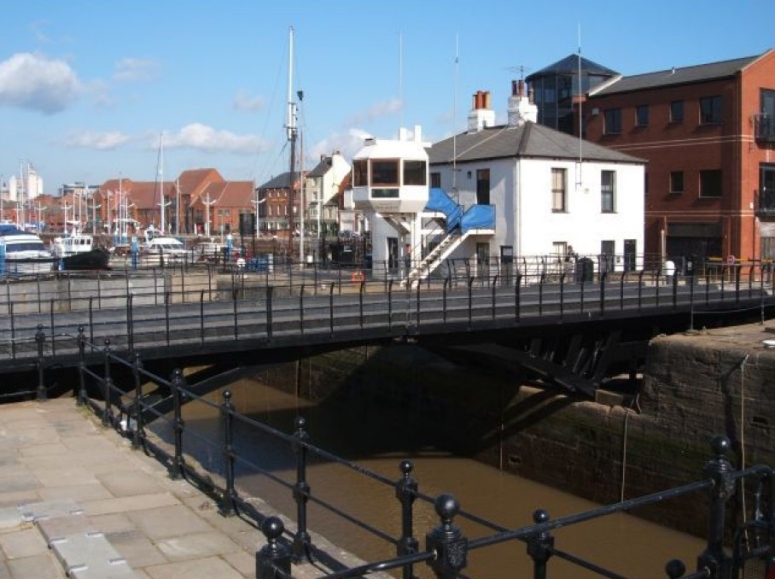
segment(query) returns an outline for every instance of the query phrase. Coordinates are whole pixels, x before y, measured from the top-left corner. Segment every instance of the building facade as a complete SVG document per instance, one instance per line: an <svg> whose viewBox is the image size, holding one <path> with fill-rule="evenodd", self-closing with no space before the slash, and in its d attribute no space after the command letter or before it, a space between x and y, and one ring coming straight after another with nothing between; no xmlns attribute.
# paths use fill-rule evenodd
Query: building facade
<svg viewBox="0 0 775 579"><path fill-rule="evenodd" d="M645 188L645 251L681 263L693 255L730 260L775 259L775 52L769 50L761 55L632 76L617 76L589 90L581 108L586 140L648 160Z"/></svg>

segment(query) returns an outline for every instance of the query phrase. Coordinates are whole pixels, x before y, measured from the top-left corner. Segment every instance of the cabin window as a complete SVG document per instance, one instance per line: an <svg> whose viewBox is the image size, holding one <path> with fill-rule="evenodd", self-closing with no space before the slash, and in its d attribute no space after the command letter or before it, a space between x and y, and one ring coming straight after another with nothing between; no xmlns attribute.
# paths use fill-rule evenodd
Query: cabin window
<svg viewBox="0 0 775 579"><path fill-rule="evenodd" d="M368 186L368 164L367 160L355 160L353 163L353 187L363 187Z"/></svg>
<svg viewBox="0 0 775 579"><path fill-rule="evenodd" d="M399 162L396 158L395 160L372 160L371 165L372 176L371 177L371 186L388 185L399 186Z"/></svg>
<svg viewBox="0 0 775 579"><path fill-rule="evenodd" d="M431 186L433 188L441 188L441 174L438 172L433 172L430 174Z"/></svg>
<svg viewBox="0 0 775 579"><path fill-rule="evenodd" d="M418 185L423 186L427 184L426 177L426 161L413 161L405 160L403 170L403 185Z"/></svg>
<svg viewBox="0 0 775 579"><path fill-rule="evenodd" d="M601 171L601 211L604 213L611 213L615 212L615 171Z"/></svg>
<svg viewBox="0 0 775 579"><path fill-rule="evenodd" d="M552 212L566 212L566 185L567 181L566 176L566 170L559 168L552 168Z"/></svg>

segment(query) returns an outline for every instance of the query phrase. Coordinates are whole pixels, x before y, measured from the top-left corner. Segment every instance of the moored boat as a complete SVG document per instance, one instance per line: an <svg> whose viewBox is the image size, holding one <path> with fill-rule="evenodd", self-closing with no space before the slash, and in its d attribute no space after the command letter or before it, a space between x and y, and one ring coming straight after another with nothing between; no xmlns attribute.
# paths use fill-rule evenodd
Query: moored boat
<svg viewBox="0 0 775 579"><path fill-rule="evenodd" d="M36 234L25 231L12 224L0 224L0 274L31 274L44 273L52 271L55 259L47 249L41 238Z"/></svg>
<svg viewBox="0 0 775 579"><path fill-rule="evenodd" d="M102 270L109 269L110 254L107 249L99 247L95 248L93 242L93 237L87 234L79 233L74 233L65 237L54 239L53 254L59 261L59 270Z"/></svg>

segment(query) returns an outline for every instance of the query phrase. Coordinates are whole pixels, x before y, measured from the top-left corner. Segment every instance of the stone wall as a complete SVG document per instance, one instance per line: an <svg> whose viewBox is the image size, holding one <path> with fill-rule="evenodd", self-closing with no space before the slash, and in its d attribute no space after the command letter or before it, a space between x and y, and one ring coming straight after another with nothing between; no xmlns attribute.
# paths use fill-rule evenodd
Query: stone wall
<svg viewBox="0 0 775 579"><path fill-rule="evenodd" d="M761 345L767 328L757 325L738 329L725 329L656 338L651 344L641 392L629 408L613 404L573 400L559 392L521 385L518 379L483 368L461 367L411 345L348 350L264 370L258 377L274 386L293 390L317 404L343 405L351 415L366 415L369 403L391 410L416 441L461 454L605 505L653 493L705 478L703 467L711 457L710 440L719 433L731 439L736 453L730 458L737 467L759 463L775 464L773 433L770 424L775 413L775 352ZM632 513L701 536L706 532L708 508L707 494L669 501ZM739 514L738 503L731 506Z"/></svg>

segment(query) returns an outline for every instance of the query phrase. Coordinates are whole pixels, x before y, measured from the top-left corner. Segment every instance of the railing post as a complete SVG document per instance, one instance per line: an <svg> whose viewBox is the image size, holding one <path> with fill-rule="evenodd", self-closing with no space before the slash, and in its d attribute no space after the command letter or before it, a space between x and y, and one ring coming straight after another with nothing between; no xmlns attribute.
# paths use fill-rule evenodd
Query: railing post
<svg viewBox="0 0 775 579"><path fill-rule="evenodd" d="M471 330L472 328L472 313L473 303L472 288L475 278L470 276L468 280L468 329Z"/></svg>
<svg viewBox="0 0 775 579"><path fill-rule="evenodd" d="M560 317L562 320L564 313L564 282L567 273L563 272L560 277Z"/></svg>
<svg viewBox="0 0 775 579"><path fill-rule="evenodd" d="M603 272L600 276L599 285L600 283L600 316L603 317L605 313L605 291L606 283L608 272Z"/></svg>
<svg viewBox="0 0 775 579"><path fill-rule="evenodd" d="M170 292L166 291L164 295L165 322L165 332L166 342L167 346L170 346L170 318L169 314L170 302Z"/></svg>
<svg viewBox="0 0 775 579"><path fill-rule="evenodd" d="M493 279L492 284L492 306L491 319L494 320L496 319L496 291L498 275L496 274Z"/></svg>
<svg viewBox="0 0 775 579"><path fill-rule="evenodd" d="M460 508L459 502L452 496L447 494L442 494L435 500L435 510L442 522L426 535L426 550L435 553L435 557L427 562L438 579L455 579L467 565L468 541L457 526L452 523Z"/></svg>
<svg viewBox="0 0 775 579"><path fill-rule="evenodd" d="M392 328L392 322L393 290L392 292L393 286L393 281L392 279L387 282L388 306L388 330L390 331Z"/></svg>
<svg viewBox="0 0 775 579"><path fill-rule="evenodd" d="M735 304L739 303L740 299L740 284L741 280L742 266L735 266L733 271L735 278Z"/></svg>
<svg viewBox="0 0 775 579"><path fill-rule="evenodd" d="M231 391L227 389L223 391L223 402L221 406L222 421L224 429L224 465L226 477L226 490L223 503L220 509L220 513L225 516L234 516L236 513L236 500L237 494L235 488L235 456L233 442L233 420L234 407L231 401L232 395Z"/></svg>
<svg viewBox="0 0 775 579"><path fill-rule="evenodd" d="M267 337L268 341L272 341L273 331L273 292L274 286L266 285L266 325Z"/></svg>
<svg viewBox="0 0 775 579"><path fill-rule="evenodd" d="M282 520L275 516L270 516L261 523L261 530L268 543L256 553L256 579L286 579L291 576L291 557L287 550L279 541L284 531Z"/></svg>
<svg viewBox="0 0 775 579"><path fill-rule="evenodd" d="M447 295L450 278L448 277L444 279L442 291L442 315L443 323L446 324L447 318Z"/></svg>
<svg viewBox="0 0 775 579"><path fill-rule="evenodd" d="M129 352L133 351L134 324L133 323L133 294L129 294L127 297L126 313L127 335L127 345Z"/></svg>
<svg viewBox="0 0 775 579"><path fill-rule="evenodd" d="M543 531L527 539L527 553L532 558L534 566L534 579L546 579L547 573L547 562L552 555L552 551L554 547L554 537L547 531ZM549 513L541 508L533 512L533 521L537 524L546 523L549 519Z"/></svg>
<svg viewBox="0 0 775 579"><path fill-rule="evenodd" d="M112 422L112 411L111 404L112 388L111 365L110 339L104 339L104 376L102 386L103 384L103 395L105 406L102 418L102 426L109 426Z"/></svg>
<svg viewBox="0 0 775 579"><path fill-rule="evenodd" d="M38 324L35 339L37 346L37 364L38 382L36 392L36 399L40 401L47 399L47 393L44 380L44 353L45 335L42 324Z"/></svg>
<svg viewBox="0 0 775 579"><path fill-rule="evenodd" d="M141 378L142 362L140 352L134 352L132 369L134 381L135 393L135 397L132 415L135 422L133 430L133 435L132 444L134 448L139 448L141 442L144 438L144 427L142 407L142 387Z"/></svg>
<svg viewBox="0 0 775 579"><path fill-rule="evenodd" d="M402 477L396 485L396 498L401 502L402 522L402 535L397 545L397 556L399 557L417 552L419 545L417 539L413 537L413 504L417 497L418 484L411 476L413 465L411 461L405 460L400 463L400 469L402 473ZM403 567L402 579L414 579L413 566L409 564Z"/></svg>
<svg viewBox="0 0 775 579"><path fill-rule="evenodd" d="M521 300L521 287L522 273L517 273L515 280L515 322L519 322L520 318Z"/></svg>
<svg viewBox="0 0 775 579"><path fill-rule="evenodd" d="M184 383L181 369L174 369L171 385L174 407L174 455L170 470L170 476L173 480L180 479L183 473L183 461L182 438L184 423L182 417L182 390Z"/></svg>
<svg viewBox="0 0 775 579"><path fill-rule="evenodd" d="M238 293L238 289L233 289L232 292L233 314L233 319L234 341L238 340Z"/></svg>
<svg viewBox="0 0 775 579"><path fill-rule="evenodd" d="M307 450L306 446L309 436L305 430L306 420L302 417L296 417L293 449L296 455L297 479L293 493L297 508L297 531L293 539L292 550L294 560L300 561L305 554L309 560L311 556L310 550L311 539L307 529L307 504L310 492L310 487L306 480L306 460ZM334 285L332 283L332 294Z"/></svg>
<svg viewBox="0 0 775 579"><path fill-rule="evenodd" d="M334 299L333 297L335 285L332 281L330 288L329 295L329 319L330 333L332 337L334 334Z"/></svg>
<svg viewBox="0 0 775 579"><path fill-rule="evenodd" d="M200 290L200 306L199 310L200 324L200 334L201 346L204 347L205 341L204 304L204 290Z"/></svg>
<svg viewBox="0 0 775 579"><path fill-rule="evenodd" d="M299 330L301 335L305 334L304 333L304 296L305 284L302 284L300 288L299 297Z"/></svg>
<svg viewBox="0 0 775 579"><path fill-rule="evenodd" d="M671 281L672 283L672 295L673 309L677 308L678 285L678 275L674 274Z"/></svg>
<svg viewBox="0 0 775 579"><path fill-rule="evenodd" d="M79 376L79 387L76 405L81 406L85 405L87 396L86 392L85 375L85 345L86 339L84 334L85 328L82 326L78 326L78 334L76 339L79 356L78 370Z"/></svg>
<svg viewBox="0 0 775 579"><path fill-rule="evenodd" d="M363 311L363 302L364 298L365 282L361 281L359 288L359 321L360 329L363 329L364 324Z"/></svg>
<svg viewBox="0 0 775 579"><path fill-rule="evenodd" d="M730 440L723 436L715 436L711 443L714 452L716 456L707 463L704 470L713 480L714 484L711 490L711 500L707 546L704 552L698 557L697 564L698 571L707 569L709 579L722 579L728 577L732 566L732 558L725 551L723 546L725 523L725 513L728 500L735 492L735 482L732 476L733 466L725 455L730 450L731 446Z"/></svg>

